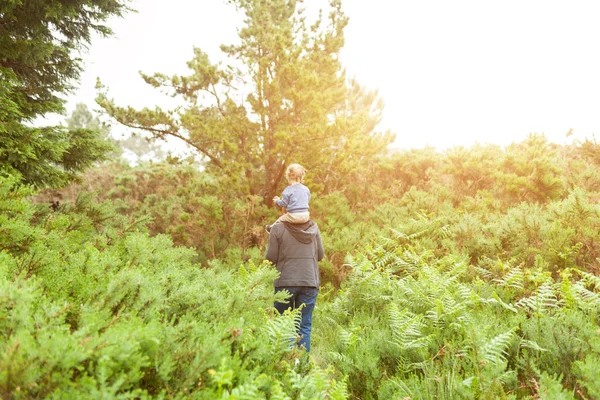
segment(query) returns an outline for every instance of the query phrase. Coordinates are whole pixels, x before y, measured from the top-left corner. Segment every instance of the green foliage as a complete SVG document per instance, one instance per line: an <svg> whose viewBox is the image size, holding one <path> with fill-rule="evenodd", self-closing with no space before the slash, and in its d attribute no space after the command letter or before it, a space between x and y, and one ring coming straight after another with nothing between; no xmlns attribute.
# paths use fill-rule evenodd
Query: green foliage
<svg viewBox="0 0 600 400"><path fill-rule="evenodd" d="M237 45L221 46L233 65L212 64L203 50L195 49L188 76L142 75L147 83L182 98L186 105L174 111L118 108L100 86L98 101L120 123L149 132L153 139L177 137L196 149L200 157L193 162L174 159L132 167L116 164L89 171L80 185L35 196L35 187L63 187L110 151L106 131L85 106L79 104L65 127L31 127L34 118L60 110L81 68L76 54L94 32L110 34L103 22L126 11L124 1L10 2L0 6L0 276L0 398L262 399L373 398L447 399L599 398L600 330L599 146L594 139L560 146L537 134L503 149L489 144L438 152L431 148L385 153L392 134L374 132L384 109L378 95L345 78L339 59L347 19L338 0L330 1L330 14L309 24L297 1L230 0L245 17ZM282 189L284 168L293 160L309 167L306 184L312 189L311 214L321 228L328 259L321 263L324 284L316 311L311 357L294 347L299 312L276 313L272 304L286 296L271 289L277 271L262 261L266 237L261 225L276 218L270 199ZM59 198L62 206L51 209L45 200Z"/></svg>
<svg viewBox="0 0 600 400"><path fill-rule="evenodd" d="M394 239L382 238L346 260L351 271L333 300L320 308L316 321L313 350L320 363L333 365L345 375L352 395L358 398L511 398L537 394L543 398L554 395L566 398L577 390L595 396L591 372L598 358L596 312L598 305L597 277L588 273L575 271L563 275L563 282L556 285L547 271L528 271L501 263L494 269L476 269L457 256L436 257L432 251L424 249L425 237L438 232L423 230L410 235L395 231Z"/></svg>
<svg viewBox="0 0 600 400"><path fill-rule="evenodd" d="M118 141L111 137L110 132L110 127L106 123L102 123L98 117L91 112L85 104L81 103L77 103L74 110L66 121L67 127L71 130L84 130L96 132L95 138L102 139L102 141L110 143L112 147L111 151L105 156L110 159L118 159L120 156L122 151L118 149L122 145L123 141ZM70 158L77 160L81 160L81 155L75 154L70 154Z"/></svg>
<svg viewBox="0 0 600 400"><path fill-rule="evenodd" d="M17 77L14 72L9 69L0 67L0 77L2 78L0 81L0 133L5 134L9 128L7 122L22 117L22 114L19 110L19 105L11 98L18 84Z"/></svg>
<svg viewBox="0 0 600 400"><path fill-rule="evenodd" d="M597 355L587 355L583 361L579 360L575 362L575 373L578 378L578 383L582 385L593 399L600 397L600 385L597 378L598 370L600 366L600 357Z"/></svg>
<svg viewBox="0 0 600 400"><path fill-rule="evenodd" d="M89 43L93 33L98 33L105 36L111 34L110 29L102 23L112 16L122 16L128 9L125 1L107 0L99 2L87 0L79 0L69 2L49 1L39 4L31 2L14 1L4 2L0 9L0 55L0 67L10 70L18 84L10 95L13 102L17 104L23 115L29 118L49 112L60 112L63 101L58 96L69 90L74 80L78 78L81 68L77 53L82 47Z"/></svg>
<svg viewBox="0 0 600 400"><path fill-rule="evenodd" d="M3 139L0 148L0 174L7 176L15 176L24 182L32 184L38 187L62 187L74 180L78 173L89 167L97 161L105 159L105 155L112 149L111 145L103 141L97 132L83 129L69 130L59 127L32 128L16 123L6 122L7 133L3 133Z"/></svg>
<svg viewBox="0 0 600 400"><path fill-rule="evenodd" d="M543 135L530 135L528 139L521 143L509 145L509 151L503 161L502 170L498 175L499 181L505 184L506 194L521 201L544 201L558 198L564 191L564 185L560 178L561 173L556 161L558 155L555 146L551 145Z"/></svg>
<svg viewBox="0 0 600 400"><path fill-rule="evenodd" d="M17 176L24 182L41 187L61 187L70 182L77 173L90 166L93 162L104 159L111 147L107 145L97 131L80 129L68 130L62 127L31 127L31 121L50 112L62 112L65 100L60 97L72 90L74 82L79 76L81 68L78 52L89 43L92 33L110 34L110 29L102 23L112 16L121 16L127 9L124 1L112 0L101 1L79 0L66 3L58 1L34 2L4 2L0 7L0 96L0 133L3 139L0 143L0 174Z"/></svg>
<svg viewBox="0 0 600 400"><path fill-rule="evenodd" d="M447 152L447 161L445 164L444 172L452 176L453 191L459 194L474 196L479 191L493 189L496 183L497 168L499 163L504 159L505 155L499 147L495 146L482 146L477 144L468 149L461 147L452 149Z"/></svg>
<svg viewBox="0 0 600 400"><path fill-rule="evenodd" d="M33 192L13 178L3 180L1 188L0 277L19 283L25 292L12 297L56 312L40 316L27 307L9 318L3 336L10 339L0 353L11 355L13 374L3 380L3 390L22 391L26 396L70 397L83 395L112 397L283 398L344 397L367 398L568 398L578 394L590 399L598 396L595 377L600 353L597 342L600 289L598 274L598 193L582 185L527 202L540 194L531 187L517 196L506 191L495 179L481 181L478 189L469 177L453 181L448 174L468 174L467 168L456 160L462 149L453 155L455 170L445 169L443 157L420 160L428 169L414 172L415 184L407 188L398 182L393 197L378 184L392 178L386 159L364 171L382 179L362 188L362 196L336 182L340 191L315 193L310 210L322 229L328 260L321 264L325 285L315 313L312 359L316 362L294 363L299 354L288 346L293 339L298 315L277 316L272 309L272 269L261 265L265 234L255 222L276 217L262 203L261 196L227 197L231 193L211 171L201 170L196 164L174 161L131 168L117 165L88 172L86 186L99 192L101 203L74 187L61 192L66 203L53 213L45 204L34 206L23 198ZM26 322L55 316L47 331L72 355L60 365L49 345L38 341L38 326ZM471 156L490 167L504 157L492 150ZM563 149L567 160L578 148ZM574 173L568 182L583 182ZM17 335L18 326L31 326Z"/></svg>
<svg viewBox="0 0 600 400"><path fill-rule="evenodd" d="M127 215L137 219L147 216L151 218L147 225L152 235L167 234L171 237L176 245L190 246L197 250L200 261L205 264L210 260L231 258L231 265L236 265L242 257L248 260L257 249L249 247L263 244L266 239L264 229L256 225L254 221L267 215L275 219L261 203L261 199L257 197L231 198L223 199L222 189L216 180L204 171L200 171L197 165L188 163L179 163L173 164L163 163L143 165L133 168L115 165L112 174L105 167L100 171L92 171L83 178L89 181L88 185L94 185L101 199L112 200L120 214ZM262 260L263 252L258 259Z"/></svg>
<svg viewBox="0 0 600 400"><path fill-rule="evenodd" d="M35 211L31 206L24 198L33 194L31 187L19 185L16 178L9 178L5 179L0 177L0 220L0 252L5 251L10 251L16 253L26 252L30 244L40 239L41 233L41 229L30 226L29 222L33 218Z"/></svg>
<svg viewBox="0 0 600 400"><path fill-rule="evenodd" d="M140 223L118 215L109 202L96 203L91 196L84 196L54 212L38 207L23 199L29 191L10 180L0 179L0 203L4 209L0 244L23 237L22 230L33 232L17 246L3 246L0 254L0 396L11 398L279 398L346 398L345 383L330 379L330 373L310 363L299 366L293 361L303 354L289 344L295 338L298 313L278 314L272 306L285 295L274 296L272 286L278 272L268 265L249 262L238 269L203 269L194 263L194 250L173 246L171 239L163 234L150 238Z"/></svg>
<svg viewBox="0 0 600 400"><path fill-rule="evenodd" d="M563 269L574 267L596 273L596 259L600 257L600 234L596 228L600 220L596 203L599 194L584 186L586 177L578 178L577 171L568 171L564 164L581 158L579 146L565 146L555 151L562 156L551 159L563 171L561 187L579 183L573 189L562 191L558 198L527 202L507 192L504 178L500 179L493 173L502 170L505 158L536 157L546 142L540 138L534 138L520 145L501 150L494 146L452 150L445 154L426 149L396 153L353 172L349 186L339 183L329 187L341 190L329 192L308 174L313 191L311 214L322 230L328 259L322 264L322 278L338 287L348 273L343 261L347 252L368 243L383 232L395 229L409 234L424 230L432 231L418 242L439 257L455 253L468 258L468 263L486 268L501 259L514 266L521 265L527 269L542 268L551 272L555 280ZM276 213L260 204L264 199L259 196L235 194L217 174L189 163L172 161L168 163L145 165L131 170L118 166L90 172L86 178L85 189L98 191L102 198L115 199L121 213L134 216L149 215L154 219L150 226L152 234L166 233L172 236L175 243L197 248L202 260L246 258L263 251L266 237L262 226L276 218ZM486 176L475 186L470 165L485 164L478 170ZM227 179L238 179L242 174L235 174ZM68 190L75 192L80 189L75 187Z"/></svg>
<svg viewBox="0 0 600 400"><path fill-rule="evenodd" d="M545 399L568 400L575 399L573 394L564 389L564 388L560 382L560 378L556 378L551 376L544 372L541 374L539 384L539 390L538 395L540 399Z"/></svg>
<svg viewBox="0 0 600 400"><path fill-rule="evenodd" d="M347 82L338 56L344 43L343 31L348 20L342 11L340 0L331 0L326 18L320 13L316 20L309 24L305 11L297 1L288 0L260 1L233 0L229 2L244 16L243 26L239 30L239 43L221 46L221 50L233 62L224 65L211 63L207 54L198 48L194 49L194 58L187 64L192 73L186 76L158 74L141 76L147 83L183 100L186 105L175 110L150 109L136 110L130 107L117 107L100 83L97 101L112 117L126 126L147 131L156 139L178 138L196 150L203 166L224 188L226 198L260 196L265 205L272 205L272 197L281 191L285 183L284 169L294 161L308 167L311 188L331 191L347 189L358 190L351 183L363 167L379 157L393 138L391 134L374 133L374 129L381 118L382 103L376 92L367 91L354 81ZM241 88L236 82L246 82Z"/></svg>

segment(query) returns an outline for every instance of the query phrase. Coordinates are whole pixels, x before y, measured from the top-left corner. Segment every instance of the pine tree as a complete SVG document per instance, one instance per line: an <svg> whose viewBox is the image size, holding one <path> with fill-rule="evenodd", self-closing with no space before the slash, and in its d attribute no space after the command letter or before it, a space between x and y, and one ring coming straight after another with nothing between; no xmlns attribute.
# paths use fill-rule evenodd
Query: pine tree
<svg viewBox="0 0 600 400"><path fill-rule="evenodd" d="M125 0L78 0L66 2L53 0L41 2L7 1L0 5L0 132L3 138L0 143L0 174L19 176L23 182L34 184L39 187L55 187L63 185L69 181L80 171L105 156L111 147L104 142L97 132L86 130L70 130L57 126L39 128L30 126L35 119L49 113L62 113L65 100L62 96L69 92L78 78L81 70L80 50L89 44L93 33L108 35L112 32L103 24L110 16L121 16L127 9Z"/></svg>
<svg viewBox="0 0 600 400"><path fill-rule="evenodd" d="M372 132L379 118L380 104L377 95L360 89L358 85L347 85L345 75L339 60L339 53L344 43L343 31L348 21L338 0L330 1L330 12L326 18L321 14L310 26L298 0L232 0L232 4L245 15L244 24L239 31L239 43L220 48L232 61L231 65L212 64L204 51L195 48L193 59L187 64L192 72L189 76L142 75L147 83L184 99L187 105L178 111L166 111L159 108L138 110L116 106L105 90L101 90L97 101L112 116L124 125L149 131L156 138L177 137L202 154L206 170L225 180L222 186L237 187L237 195L260 195L268 206L274 194L280 192L286 166L295 161L306 166L317 183L326 184L329 169L335 168L338 160L353 160L367 162L364 158L373 156L371 149L383 149L391 139L391 135L377 135Z"/></svg>

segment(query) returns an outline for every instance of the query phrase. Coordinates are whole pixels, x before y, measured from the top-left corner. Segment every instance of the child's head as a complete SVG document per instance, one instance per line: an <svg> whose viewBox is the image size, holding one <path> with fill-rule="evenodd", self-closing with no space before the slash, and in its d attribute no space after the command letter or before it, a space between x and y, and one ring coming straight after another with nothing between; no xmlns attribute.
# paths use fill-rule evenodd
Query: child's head
<svg viewBox="0 0 600 400"><path fill-rule="evenodd" d="M286 177L289 183L303 182L305 174L306 174L306 169L300 165L298 164L292 164L287 167L286 172Z"/></svg>

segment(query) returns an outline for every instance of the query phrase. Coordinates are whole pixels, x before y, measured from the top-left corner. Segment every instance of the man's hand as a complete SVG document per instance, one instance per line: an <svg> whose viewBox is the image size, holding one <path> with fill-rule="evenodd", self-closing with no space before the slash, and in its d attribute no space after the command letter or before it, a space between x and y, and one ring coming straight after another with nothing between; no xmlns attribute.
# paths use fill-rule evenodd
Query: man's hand
<svg viewBox="0 0 600 400"><path fill-rule="evenodd" d="M280 197L279 196L275 196L274 198L273 196L273 201L281 200L280 199Z"/></svg>

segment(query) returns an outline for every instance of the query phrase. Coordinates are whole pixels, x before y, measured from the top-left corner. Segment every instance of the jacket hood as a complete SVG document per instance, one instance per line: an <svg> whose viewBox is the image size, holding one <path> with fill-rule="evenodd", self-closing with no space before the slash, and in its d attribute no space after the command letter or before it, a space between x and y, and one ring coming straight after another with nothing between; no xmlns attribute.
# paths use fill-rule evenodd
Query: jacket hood
<svg viewBox="0 0 600 400"><path fill-rule="evenodd" d="M307 244L311 243L315 238L318 232L318 225L311 220L307 222L302 224L292 224L287 222L283 222L288 232L298 241L302 243Z"/></svg>

